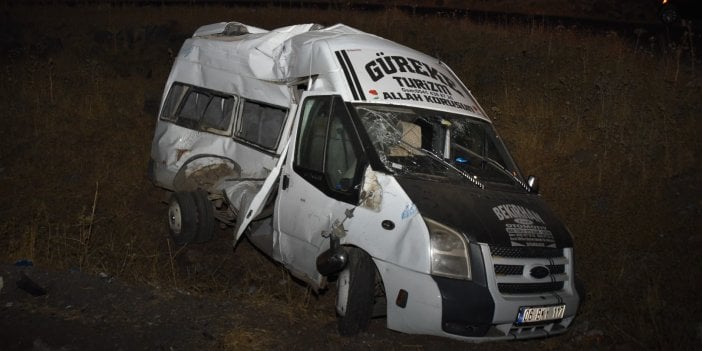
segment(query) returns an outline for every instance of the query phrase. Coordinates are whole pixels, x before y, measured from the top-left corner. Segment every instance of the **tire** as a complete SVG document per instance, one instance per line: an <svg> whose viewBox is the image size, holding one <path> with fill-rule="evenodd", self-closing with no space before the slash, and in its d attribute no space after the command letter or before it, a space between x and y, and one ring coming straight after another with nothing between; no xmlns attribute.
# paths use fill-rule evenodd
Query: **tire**
<svg viewBox="0 0 702 351"><path fill-rule="evenodd" d="M189 192L175 192L170 196L167 218L167 222L169 227L169 231L174 242L178 245L184 245L193 242L197 234L197 224L198 220L197 211L197 206L194 198Z"/></svg>
<svg viewBox="0 0 702 351"><path fill-rule="evenodd" d="M337 281L337 301L336 305L337 313L338 330L341 335L346 336L353 336L364 330L368 327L373 311L375 287L375 277L376 271L374 263L368 254L357 248L348 248L349 256L349 260L347 268L340 272Z"/></svg>
<svg viewBox="0 0 702 351"><path fill-rule="evenodd" d="M213 207L208 197L208 193L203 190L199 189L194 192L190 193L195 201L198 216L197 217L197 233L193 241L197 243L204 243L212 240L214 236L215 223Z"/></svg>

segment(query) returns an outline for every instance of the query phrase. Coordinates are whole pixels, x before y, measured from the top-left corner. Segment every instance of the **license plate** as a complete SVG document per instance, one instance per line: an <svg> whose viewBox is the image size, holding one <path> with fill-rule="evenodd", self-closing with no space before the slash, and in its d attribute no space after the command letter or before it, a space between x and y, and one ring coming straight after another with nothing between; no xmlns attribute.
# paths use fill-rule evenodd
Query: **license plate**
<svg viewBox="0 0 702 351"><path fill-rule="evenodd" d="M522 324L546 321L562 319L564 315L566 307L563 303L562 305L543 306L533 307L520 307L520 309L517 318L517 324Z"/></svg>

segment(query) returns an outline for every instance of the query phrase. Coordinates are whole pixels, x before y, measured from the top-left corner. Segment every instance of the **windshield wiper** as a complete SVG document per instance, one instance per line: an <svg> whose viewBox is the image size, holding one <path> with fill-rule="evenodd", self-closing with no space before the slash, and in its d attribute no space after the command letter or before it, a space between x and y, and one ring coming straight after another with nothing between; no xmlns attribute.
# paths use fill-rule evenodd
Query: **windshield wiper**
<svg viewBox="0 0 702 351"><path fill-rule="evenodd" d="M439 162L450 169L451 169L470 181L472 183L482 189L486 188L483 183L479 181L476 177L472 176L466 172L456 167L431 151L423 148L419 149L428 155L435 160Z"/></svg>

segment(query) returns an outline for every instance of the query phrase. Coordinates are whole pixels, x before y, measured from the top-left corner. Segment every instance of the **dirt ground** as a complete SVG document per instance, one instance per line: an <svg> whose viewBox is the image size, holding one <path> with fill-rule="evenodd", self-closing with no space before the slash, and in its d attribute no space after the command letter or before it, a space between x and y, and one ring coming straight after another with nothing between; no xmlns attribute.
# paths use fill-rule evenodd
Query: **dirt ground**
<svg viewBox="0 0 702 351"><path fill-rule="evenodd" d="M340 11L188 6L166 8L127 6L26 7L0 6L0 278L0 350L199 350L204 349L369 350L581 350L702 349L702 305L696 295L702 286L702 262L697 254L702 248L702 181L700 176L702 89L697 51L685 46L685 38L667 41L641 33L622 39L611 33L588 37L563 28L463 23L424 18L417 20L395 12L353 15ZM374 319L368 331L349 339L336 333L333 288L316 295L244 241L232 249L232 228L221 229L211 243L180 248L169 241L165 223L164 192L146 180L146 168L158 105L172 60L183 40L199 25L232 19L266 28L301 22L347 23L440 56L465 80L485 107L525 172L541 175L543 195L574 233L578 273L589 289L573 328L565 335L539 340L472 344L434 337L401 334L387 329L383 318ZM567 2L597 14L593 4L610 8L621 18L625 7L613 2ZM424 29L450 25L463 35L437 38Z"/></svg>
<svg viewBox="0 0 702 351"><path fill-rule="evenodd" d="M250 274L271 275L276 286L270 287L248 284L241 286L241 292L234 298L215 293L194 293L176 288L127 283L105 274L89 274L75 270L55 271L40 267L17 267L7 264L0 269L5 285L0 297L0 336L4 350L266 350L509 350L516 348L534 350L576 350L602 347L606 337L599 331L578 323L573 331L565 335L541 340L472 344L435 337L397 333L387 329L383 318L374 319L368 330L354 337L341 337L336 330L333 288L318 296L307 295L304 286L290 280L271 262L255 265L259 253L245 241L227 262L226 275L241 276ZM21 281L23 274L45 290L47 294L35 297L16 286L16 282ZM201 266L202 271L211 272L213 267ZM225 246L225 240L218 240L215 244Z"/></svg>

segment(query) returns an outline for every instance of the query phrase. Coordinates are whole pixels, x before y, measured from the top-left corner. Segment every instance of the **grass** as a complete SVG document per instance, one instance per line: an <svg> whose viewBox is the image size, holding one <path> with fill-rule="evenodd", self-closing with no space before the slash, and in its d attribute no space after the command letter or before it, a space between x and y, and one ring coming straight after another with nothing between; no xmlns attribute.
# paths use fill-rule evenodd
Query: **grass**
<svg viewBox="0 0 702 351"><path fill-rule="evenodd" d="M595 35L533 23L484 24L440 18L417 18L395 11L348 16L348 12L267 8L85 6L76 8L20 7L7 8L2 16L7 35L1 43L8 54L0 58L1 80L0 197L0 259L7 262L26 257L42 265L109 273L126 280L230 296L243 296L254 285L260 305L283 300L291 318L310 309L310 292L291 283L283 272L247 272L249 264L222 247L206 246L219 254L204 259L205 273L186 261L186 252L168 243L159 192L146 179L145 172L154 125L153 102L159 100L173 57L183 40L202 24L233 19L267 29L306 21L327 24L342 22L440 57L454 69L487 110L525 173L540 175L542 194L575 234L578 273L588 286L588 299L578 318L620 342L653 348L692 348L699 340L701 304L696 299L702 265L696 251L701 248L699 170L702 91L697 54L690 38L665 43L659 38L652 41L644 34L632 39L610 34ZM235 343L265 332L259 330L241 330L229 340ZM449 36L429 28L452 28ZM254 252L248 260L265 265ZM237 267L238 276L227 270L231 263Z"/></svg>

